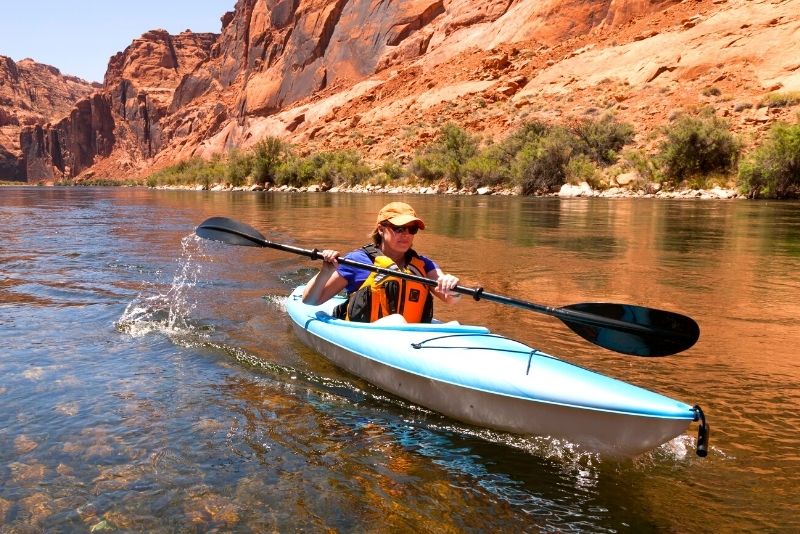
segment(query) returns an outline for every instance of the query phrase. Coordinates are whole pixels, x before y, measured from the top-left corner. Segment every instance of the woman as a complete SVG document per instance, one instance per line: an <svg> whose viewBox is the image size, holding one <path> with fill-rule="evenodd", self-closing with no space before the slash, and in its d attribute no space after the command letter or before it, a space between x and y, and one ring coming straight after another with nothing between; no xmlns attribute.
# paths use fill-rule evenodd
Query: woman
<svg viewBox="0 0 800 534"><path fill-rule="evenodd" d="M345 258L362 263L367 263L428 278L437 282L436 288L421 283L338 264L339 251L325 250L320 253L324 260L322 268L306 285L303 296L303 302L313 305L322 304L343 290L347 291L348 299L346 303L337 307L333 313L336 317L363 322L372 322L391 315L399 314L408 322L430 322L432 318L432 295L448 303L456 301L460 295L452 291L458 283L458 277L444 273L431 259L418 255L412 248L414 236L426 226L410 205L400 202L392 202L383 207L378 214L374 231L371 235L373 243L347 254Z"/></svg>

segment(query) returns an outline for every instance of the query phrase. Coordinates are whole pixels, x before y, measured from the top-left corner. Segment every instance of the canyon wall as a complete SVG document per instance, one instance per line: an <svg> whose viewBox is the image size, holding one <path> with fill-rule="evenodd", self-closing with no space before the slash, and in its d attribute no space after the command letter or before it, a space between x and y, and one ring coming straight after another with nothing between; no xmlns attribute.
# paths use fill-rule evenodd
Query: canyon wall
<svg viewBox="0 0 800 534"><path fill-rule="evenodd" d="M756 137L769 124L788 115L760 110L754 103L769 91L800 89L800 65L797 61L800 1L648 0L238 0L233 11L222 15L220 34L148 32L111 58L102 88L77 100L61 118L19 123L19 147L0 142L0 162L18 158L22 175L30 182L89 176L114 178L141 177L158 168L191 157L208 157L238 147L245 148L269 135L283 138L303 150L353 149L374 160L390 158L405 161L448 120L490 139L505 135L523 120L565 121L609 111L636 126L642 148L649 149L647 132L663 126L677 109L709 105L732 121L733 127Z"/></svg>
<svg viewBox="0 0 800 534"><path fill-rule="evenodd" d="M20 129L29 126L46 124L70 114L77 101L90 95L99 89L99 85L94 85L75 77L63 75L59 70L51 66L37 63L27 58L15 63L11 58L0 55L0 180L24 180L25 176L21 164Z"/></svg>

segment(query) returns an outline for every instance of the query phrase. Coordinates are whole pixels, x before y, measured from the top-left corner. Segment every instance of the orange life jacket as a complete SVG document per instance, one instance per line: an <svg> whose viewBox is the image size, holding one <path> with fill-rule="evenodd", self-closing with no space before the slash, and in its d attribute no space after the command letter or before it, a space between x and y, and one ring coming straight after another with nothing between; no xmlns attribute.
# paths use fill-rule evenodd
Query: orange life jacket
<svg viewBox="0 0 800 534"><path fill-rule="evenodd" d="M372 272L359 289L349 295L344 316L347 320L361 322L373 322L388 315L396 313L401 315L410 323L430 323L433 316L433 299L429 286L419 282L383 273ZM420 276L426 277L424 261L411 249L407 254L406 267L401 270L396 263L386 256L374 245L368 245L363 248L376 266Z"/></svg>

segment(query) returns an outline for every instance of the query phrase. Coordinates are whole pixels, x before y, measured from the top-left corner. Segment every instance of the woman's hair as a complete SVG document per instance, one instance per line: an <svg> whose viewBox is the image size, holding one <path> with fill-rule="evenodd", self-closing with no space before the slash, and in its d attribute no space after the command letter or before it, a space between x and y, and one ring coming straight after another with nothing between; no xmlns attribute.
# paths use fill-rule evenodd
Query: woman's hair
<svg viewBox="0 0 800 534"><path fill-rule="evenodd" d="M369 236L375 245L380 247L380 246L382 242L382 237L378 229L377 225L370 235Z"/></svg>

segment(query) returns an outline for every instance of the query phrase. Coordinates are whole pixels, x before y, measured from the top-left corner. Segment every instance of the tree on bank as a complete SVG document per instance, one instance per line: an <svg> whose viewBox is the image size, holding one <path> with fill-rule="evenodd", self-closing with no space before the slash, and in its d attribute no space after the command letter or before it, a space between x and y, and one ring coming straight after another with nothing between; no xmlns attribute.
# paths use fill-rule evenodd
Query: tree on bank
<svg viewBox="0 0 800 534"><path fill-rule="evenodd" d="M741 144L730 131L728 123L714 115L713 110L708 108L695 115L682 114L665 129L665 139L661 144L658 158L662 164L666 179L678 184L683 181L695 177L706 178L713 174L727 174L736 169L741 149Z"/></svg>
<svg viewBox="0 0 800 534"><path fill-rule="evenodd" d="M771 128L767 141L760 147L740 166L739 173L740 188L750 198L776 198L780 199L800 197L800 124L776 124Z"/></svg>

